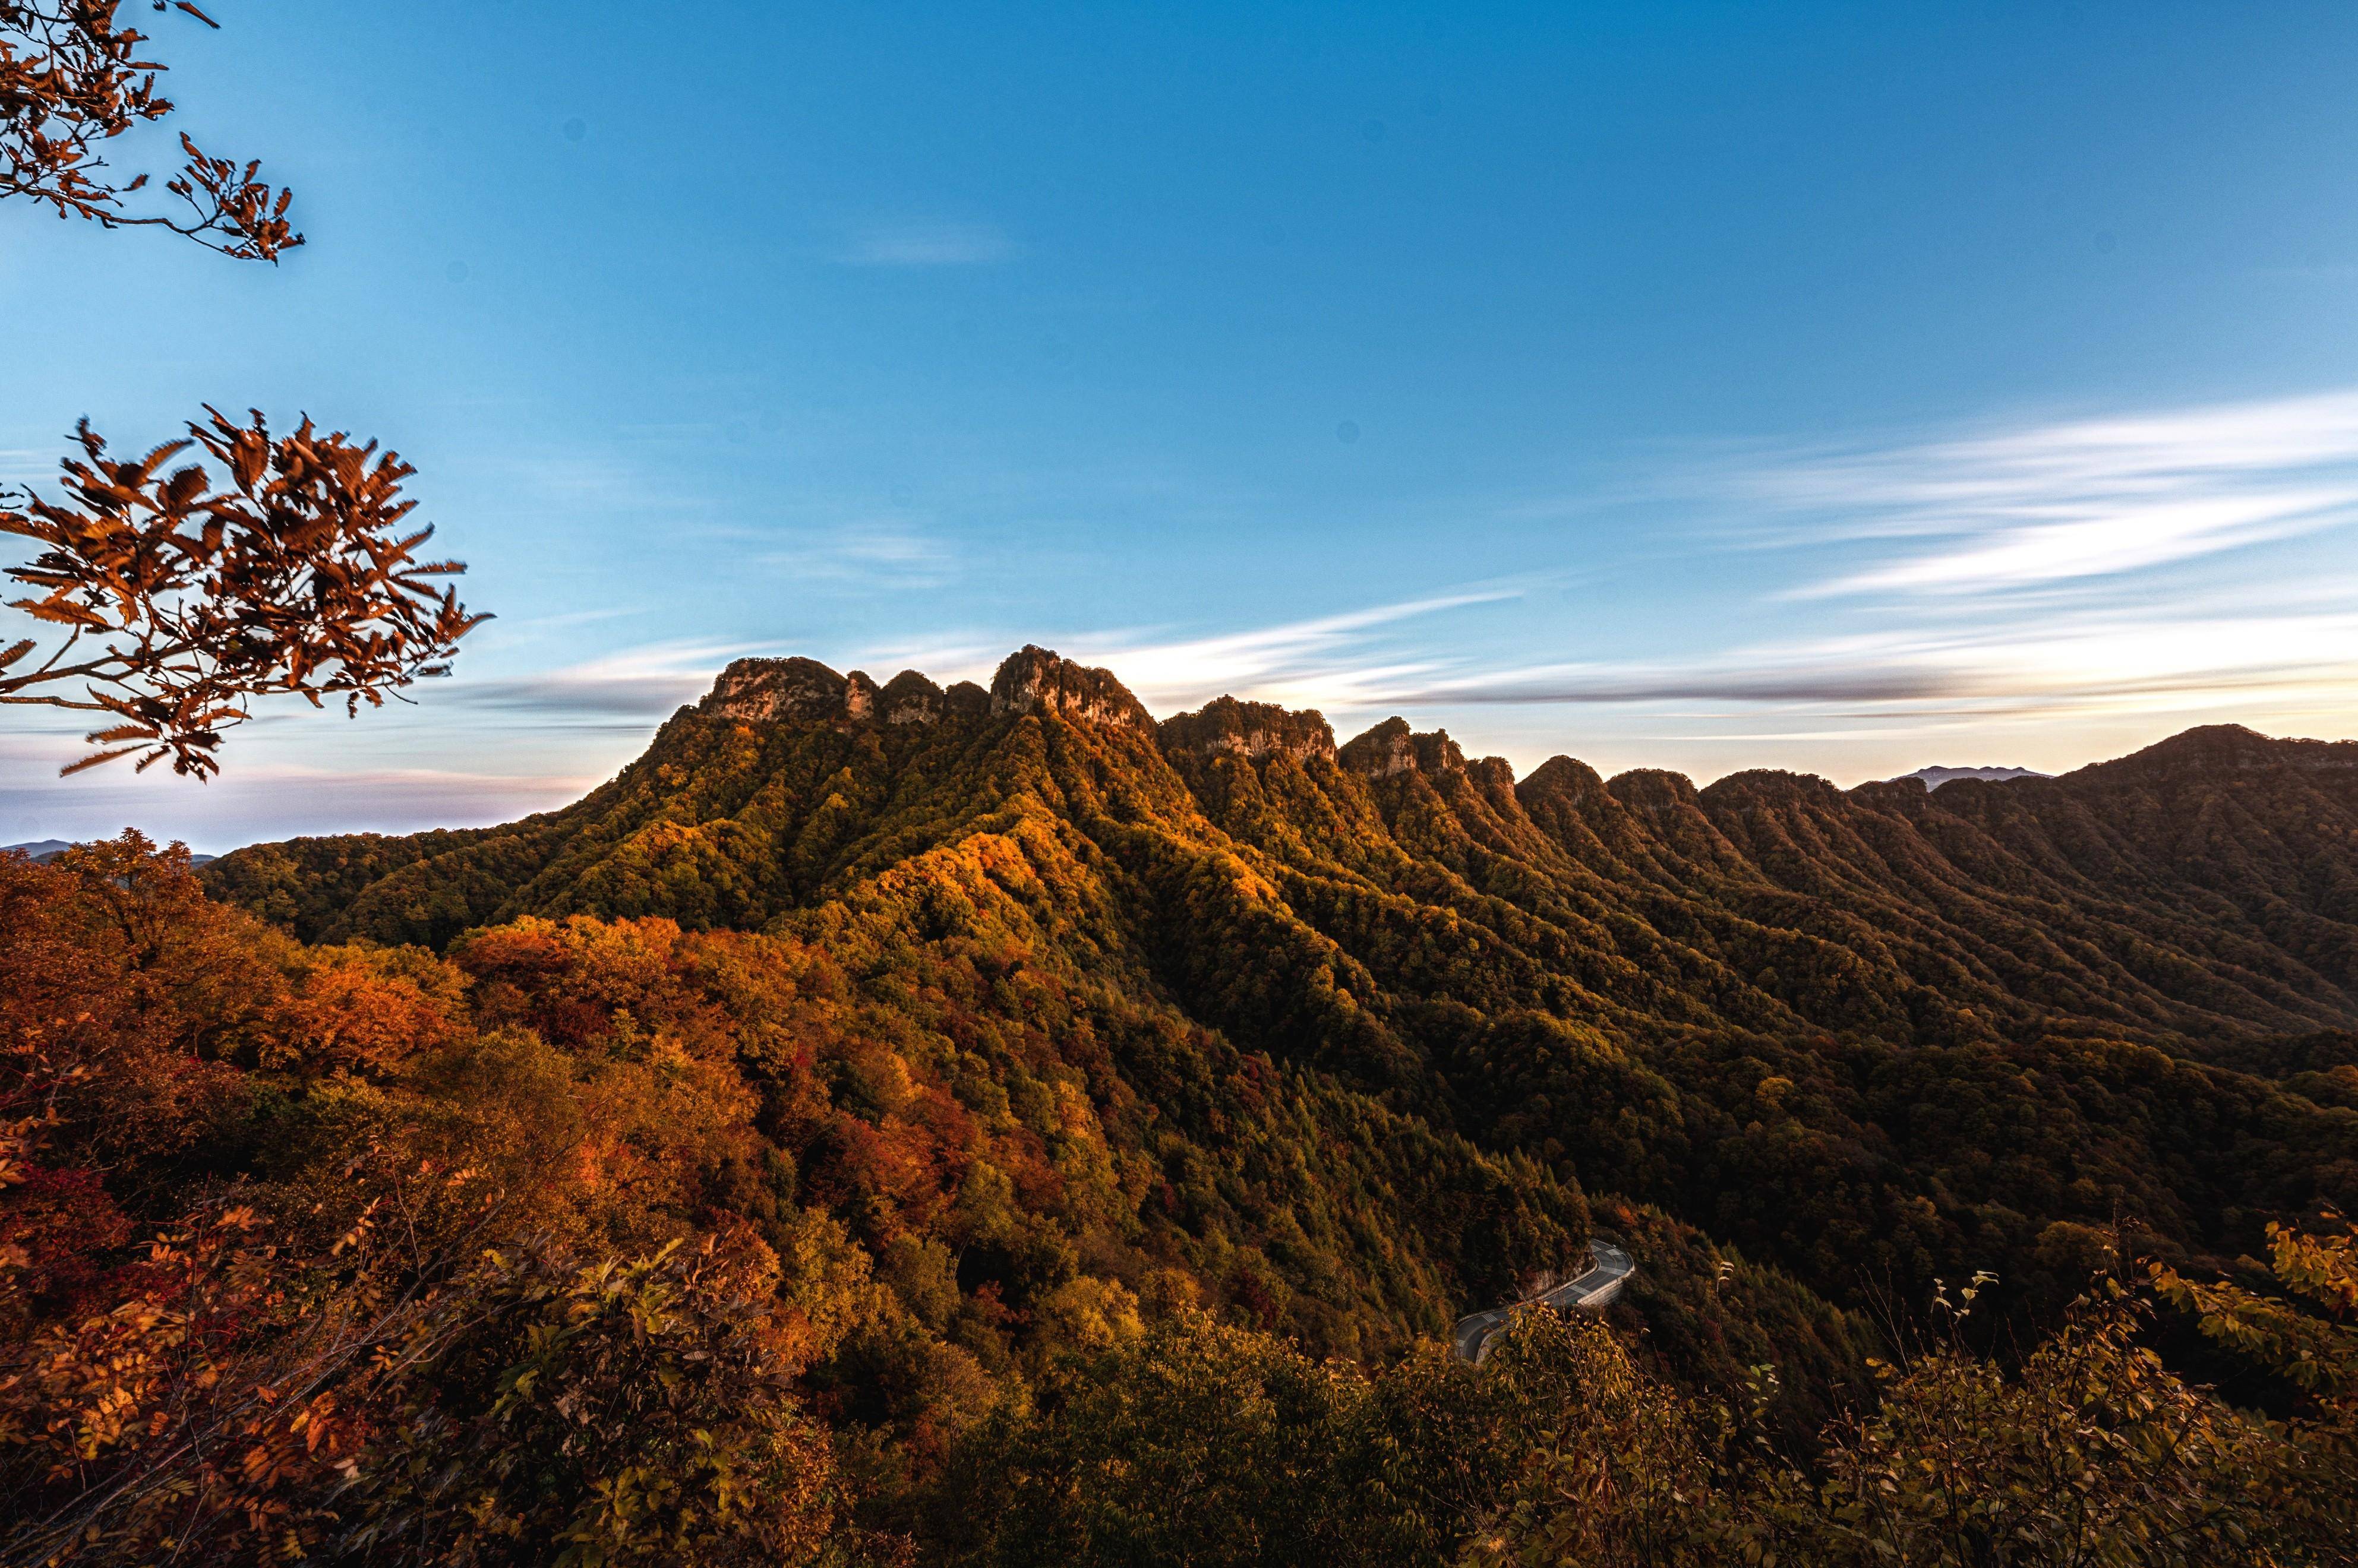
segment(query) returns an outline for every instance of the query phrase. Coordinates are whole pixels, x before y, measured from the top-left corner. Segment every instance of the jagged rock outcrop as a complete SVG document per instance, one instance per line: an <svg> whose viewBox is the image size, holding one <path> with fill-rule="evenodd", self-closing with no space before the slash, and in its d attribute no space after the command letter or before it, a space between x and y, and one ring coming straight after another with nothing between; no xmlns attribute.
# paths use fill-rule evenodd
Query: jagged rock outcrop
<svg viewBox="0 0 2358 1568"><path fill-rule="evenodd" d="M1088 722L1134 729L1152 735L1156 726L1142 704L1108 670L1079 665L1043 648L1029 645L1001 663L990 687L990 709L993 716L1045 710Z"/></svg>
<svg viewBox="0 0 2358 1568"><path fill-rule="evenodd" d="M918 672L905 669L888 683L878 695L875 712L880 721L890 728L911 725L928 726L946 720L974 721L987 717L991 709L989 692L970 681L958 681L945 689Z"/></svg>
<svg viewBox="0 0 2358 1568"><path fill-rule="evenodd" d="M1331 762L1336 758L1336 746L1331 728L1317 710L1293 711L1272 704L1239 701L1225 695L1195 712L1176 715L1160 724L1159 737L1165 752L1187 752L1206 757L1229 755L1256 760L1280 755L1303 763L1316 759Z"/></svg>
<svg viewBox="0 0 2358 1568"><path fill-rule="evenodd" d="M1127 857L1145 927L1170 932L1217 918L1249 925L1261 977L1181 963L1169 983L1269 1000L1305 986L1356 1021L1335 1035L1365 1063L1410 1058L1379 1021L1391 987L1424 995L1435 966L1481 979L1455 997L1623 1028L1826 1029L1928 1042L2064 1028L2154 1039L2358 1024L2358 744L2278 741L2216 726L2061 778L1949 784L1933 795L1913 778L1843 790L1810 775L1755 770L1698 788L1679 773L1638 769L1606 780L1571 758L1553 758L1520 782L1501 758L1466 759L1448 735L1390 719L1338 747L1322 715L1224 697L1158 725L1114 676L1029 646L1001 664L988 689L903 671L883 687L806 659L741 660L662 730L645 757L575 806L498 829L254 847L206 871L217 888L307 935L442 944L469 926L524 914L658 914L691 925L762 925L943 849L1012 808ZM1069 726L1076 744L1037 746L1039 726Z"/></svg>
<svg viewBox="0 0 2358 1568"><path fill-rule="evenodd" d="M944 693L938 686L916 671L903 670L883 687L880 697L880 712L884 722L891 725L930 724L938 721L943 713Z"/></svg>
<svg viewBox="0 0 2358 1568"><path fill-rule="evenodd" d="M1154 720L1109 672L1075 665L1046 650L1030 646L1002 662L990 690L959 681L946 691L917 671L904 670L881 689L863 671L843 675L810 658L744 658L726 666L698 710L725 718L757 723L821 722L933 724L946 715L967 719L1027 712L1044 708L1072 718L1152 731Z"/></svg>
<svg viewBox="0 0 2358 1568"><path fill-rule="evenodd" d="M1461 751L1444 731L1412 732L1406 720L1395 716L1374 726L1340 748L1337 756L1343 767L1367 777L1379 779L1412 772L1432 775L1465 771L1466 761Z"/></svg>
<svg viewBox="0 0 2358 1568"><path fill-rule="evenodd" d="M749 658L737 660L726 667L699 706L705 710L722 717L757 722L806 719L824 721L856 716L847 697L852 685L844 676L814 660L795 657L782 659Z"/></svg>

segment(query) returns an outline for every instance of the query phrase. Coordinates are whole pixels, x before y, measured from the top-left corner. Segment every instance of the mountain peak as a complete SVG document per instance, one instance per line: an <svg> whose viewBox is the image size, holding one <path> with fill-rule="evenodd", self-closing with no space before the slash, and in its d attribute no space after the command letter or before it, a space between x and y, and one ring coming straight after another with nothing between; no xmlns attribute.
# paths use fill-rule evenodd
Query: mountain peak
<svg viewBox="0 0 2358 1568"><path fill-rule="evenodd" d="M947 692L916 670L903 670L882 687L877 697L877 714L887 725L936 722L945 712L987 706L987 699L980 688L968 682L960 682Z"/></svg>
<svg viewBox="0 0 2358 1568"><path fill-rule="evenodd" d="M1558 800L1576 809L1604 793L1604 782L1592 766L1561 754L1550 757L1518 785L1518 795L1534 802L1545 799Z"/></svg>
<svg viewBox="0 0 2358 1568"><path fill-rule="evenodd" d="M2216 724L2195 727L2125 757L2082 771L2151 775L2201 774L2276 767L2301 770L2336 770L2358 768L2358 742L2268 737L2240 724Z"/></svg>
<svg viewBox="0 0 2358 1568"><path fill-rule="evenodd" d="M990 685L990 708L993 715L1046 710L1086 720L1154 732L1155 724L1144 706L1109 671L1079 665L1037 645L1027 645L1001 663Z"/></svg>
<svg viewBox="0 0 2358 1568"><path fill-rule="evenodd" d="M1750 769L1730 773L1695 793L1698 802L1748 806L1782 806L1807 804L1826 806L1837 803L1842 792L1820 775L1779 769Z"/></svg>
<svg viewBox="0 0 2358 1568"><path fill-rule="evenodd" d="M812 659L794 658L744 658L734 661L724 669L699 707L709 713L758 722L796 718L828 719L862 717L871 707L876 689L863 674L848 677Z"/></svg>
<svg viewBox="0 0 2358 1568"><path fill-rule="evenodd" d="M1928 791L1936 790L1949 783L1966 780L1992 783L2005 783L2018 779L2034 779L2050 776L2033 770L2012 766L1954 766L1934 765L1921 768L1899 777L1920 781Z"/></svg>
<svg viewBox="0 0 2358 1568"><path fill-rule="evenodd" d="M1255 760L1282 754L1302 762L1317 756L1332 762L1337 752L1332 730L1317 709L1293 711L1273 704L1242 701L1225 695L1194 712L1178 714L1162 723L1158 731L1166 751L1184 750L1208 756L1229 754Z"/></svg>
<svg viewBox="0 0 2358 1568"><path fill-rule="evenodd" d="M1463 770L1466 764L1461 751L1445 731L1412 732L1405 719L1395 716L1378 724L1338 749L1338 757L1344 766L1366 776L1380 778L1410 772L1430 774Z"/></svg>
<svg viewBox="0 0 2358 1568"><path fill-rule="evenodd" d="M1696 806L1700 794L1687 775L1668 770L1633 768L1606 780L1606 790L1622 806L1636 810L1658 813Z"/></svg>

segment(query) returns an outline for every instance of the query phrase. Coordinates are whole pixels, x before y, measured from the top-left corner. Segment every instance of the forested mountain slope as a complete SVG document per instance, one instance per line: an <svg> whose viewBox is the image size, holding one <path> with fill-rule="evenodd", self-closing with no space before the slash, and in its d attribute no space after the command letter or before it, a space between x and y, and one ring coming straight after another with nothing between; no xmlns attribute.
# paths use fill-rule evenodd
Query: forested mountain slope
<svg viewBox="0 0 2358 1568"><path fill-rule="evenodd" d="M2323 1519L2335 1562L2351 1411L2342 1348L2302 1349L2265 1398L2304 1423L2299 1442L2156 1371L2143 1326L2191 1377L2217 1375L2221 1312L2256 1313L2298 1350L2319 1325L2232 1294L2197 1299L2147 1266L2315 1284L2342 1276L2267 1227L2358 1202L2358 1055L2350 963L2353 749L2208 730L2061 779L1865 785L1748 773L1710 785L1554 759L1524 778L1392 719L1340 746L1319 717L1227 700L1157 723L1111 676L1026 649L985 688L839 676L804 660L739 664L617 778L572 807L500 828L255 846L200 871L136 837L0 864L0 1419L6 1557L147 1561L203 1518L214 1544L310 1542L340 1561L544 1561L539 1542L630 1541L605 1561L682 1561L679 1532L763 1544L764 1562L1443 1563L1590 1519L1591 1483L1548 1480L1539 1454L1653 1470L1693 1514L1696 1477L1725 1492L1727 1539L1849 1540L1842 1464L1922 1464L1905 1426L1971 1387L2008 1392L1969 1418L1968 1493L2046 1498L2045 1458L2089 1422L2081 1377L2127 1375L2123 1432L2206 1424L2244 1457L2174 1480L2231 1534ZM1584 1263L1594 1239L1635 1261L1609 1328L1558 1325L1476 1372L1448 1358L1447 1325ZM2103 1461L2144 1531L2160 1505L2141 1435ZM1938 1343L1902 1381L1867 1363ZM1747 1468L1789 1443L1803 1469Z"/></svg>
<svg viewBox="0 0 2358 1568"><path fill-rule="evenodd" d="M1835 786L1808 775L1740 773L1699 791L1680 775L1640 770L1608 780L1562 756L1524 777L1393 719L1339 747L1321 717L1226 699L1158 724L1112 676L1026 648L985 689L902 674L884 687L803 660L740 662L614 780L572 807L498 829L259 845L206 869L209 887L310 939L447 945L467 929L531 915L665 916L687 927L762 930L821 950L872 989L916 956L981 945L1023 968L1308 1077L1288 1077L1498 1155L1529 1156L1564 1184L1650 1200L1842 1297L1866 1273L1903 1280L1997 1260L2064 1291L2093 1229L2124 1220L2194 1251L2241 1244L2259 1215L2358 1197L2351 984L2358 914L2358 749L2210 728L2059 779Z"/></svg>
<svg viewBox="0 0 2358 1568"><path fill-rule="evenodd" d="M1501 759L1466 760L1444 733L1415 734L1396 719L1338 748L1320 716L1225 700L1159 724L1111 677L1029 649L1006 662L990 692L903 674L883 688L804 660L743 662L665 726L645 755L576 806L496 829L289 841L243 849L206 874L211 887L307 936L445 944L461 930L528 914L662 914L696 928L795 924L832 904L891 900L920 857L1029 821L1121 876L1108 918L1139 935L1162 931L1156 967L1184 990L1234 975L1217 933L1271 922L1283 953L1359 997L1537 1007L1598 1026L1819 1028L1896 1040L1946 1041L2059 1030L2186 1043L2351 1024L2358 920L2358 743L2274 741L2232 727L2208 728L2057 780L1957 781L1934 795L1911 780L1842 791L1805 774L1740 773L1698 792L1681 775L1639 770L1607 780L1562 756L1517 783Z"/></svg>

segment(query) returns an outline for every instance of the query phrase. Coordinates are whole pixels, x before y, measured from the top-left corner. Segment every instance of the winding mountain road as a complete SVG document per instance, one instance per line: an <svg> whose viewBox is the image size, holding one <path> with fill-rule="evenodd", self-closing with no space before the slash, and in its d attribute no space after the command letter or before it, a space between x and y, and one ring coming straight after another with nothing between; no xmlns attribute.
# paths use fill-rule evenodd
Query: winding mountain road
<svg viewBox="0 0 2358 1568"><path fill-rule="evenodd" d="M1600 1309L1616 1298L1635 1269L1634 1260L1622 1249L1593 1239L1589 1246L1595 1265L1577 1277L1528 1299L1460 1319L1453 1330L1453 1348L1459 1360L1478 1364L1487 1353L1490 1339L1519 1310L1536 1304L1564 1310Z"/></svg>

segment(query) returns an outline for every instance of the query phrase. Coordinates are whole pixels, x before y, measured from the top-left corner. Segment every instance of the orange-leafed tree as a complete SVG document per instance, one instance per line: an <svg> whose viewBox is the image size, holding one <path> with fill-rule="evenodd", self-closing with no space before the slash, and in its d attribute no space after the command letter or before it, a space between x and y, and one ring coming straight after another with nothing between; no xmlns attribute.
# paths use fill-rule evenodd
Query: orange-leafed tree
<svg viewBox="0 0 2358 1568"><path fill-rule="evenodd" d="M59 500L28 493L15 507L0 503L0 531L34 541L39 554L5 575L36 590L9 606L61 633L45 654L34 637L0 647L0 703L41 705L107 716L88 739L101 749L68 766L67 773L135 752L141 768L168 758L176 772L202 778L215 772L221 732L249 717L252 698L275 694L376 706L416 679L444 674L459 640L480 622L439 580L464 570L462 564L418 557L433 529L412 527L401 483L415 471L395 454L310 424L274 438L259 411L243 426L209 408L210 421L135 460L116 460L85 420L79 430L81 456L65 460Z"/></svg>
<svg viewBox="0 0 2358 1568"><path fill-rule="evenodd" d="M86 419L78 428L81 454L64 460L61 495L0 491L0 531L33 541L38 556L5 575L35 591L9 606L58 633L54 644L0 633L0 704L57 707L104 716L88 738L97 748L64 772L130 754L202 780L215 772L222 731L249 717L252 698L278 694L376 706L418 678L443 673L458 640L479 621L435 581L464 568L418 557L432 530L409 528L402 483L415 473L395 453L302 423L275 438L258 411L243 426L207 407L209 421L134 460L114 457ZM0 193L107 227L163 227L234 259L272 261L305 242L287 220L292 193L259 179L259 165L211 157L183 133L184 168L165 185L180 207L153 211L131 201L149 178L117 174L105 155L117 137L173 114L145 35L119 22L116 0L0 0ZM199 7L181 0L170 8L213 27Z"/></svg>

